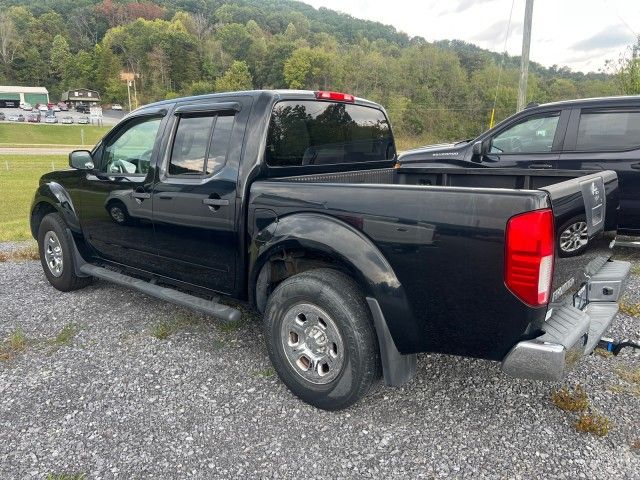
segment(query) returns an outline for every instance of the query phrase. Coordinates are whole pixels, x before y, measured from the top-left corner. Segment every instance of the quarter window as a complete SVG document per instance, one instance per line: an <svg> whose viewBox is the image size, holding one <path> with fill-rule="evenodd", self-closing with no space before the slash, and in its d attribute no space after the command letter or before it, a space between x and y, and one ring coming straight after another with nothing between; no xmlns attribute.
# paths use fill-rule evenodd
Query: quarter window
<svg viewBox="0 0 640 480"><path fill-rule="evenodd" d="M623 150L631 149L640 145L640 111L620 111L612 112L582 111L579 123L576 146L577 151L600 151Z"/></svg>
<svg viewBox="0 0 640 480"><path fill-rule="evenodd" d="M174 139L168 171L169 175L208 175L217 171L225 164L234 118L229 115L209 115L207 116L184 116L180 118Z"/></svg>
<svg viewBox="0 0 640 480"><path fill-rule="evenodd" d="M494 137L492 141L491 152L500 154L504 153L508 154L513 153L544 153L551 152L560 114L558 111L554 113L529 117L514 126L503 131Z"/></svg>

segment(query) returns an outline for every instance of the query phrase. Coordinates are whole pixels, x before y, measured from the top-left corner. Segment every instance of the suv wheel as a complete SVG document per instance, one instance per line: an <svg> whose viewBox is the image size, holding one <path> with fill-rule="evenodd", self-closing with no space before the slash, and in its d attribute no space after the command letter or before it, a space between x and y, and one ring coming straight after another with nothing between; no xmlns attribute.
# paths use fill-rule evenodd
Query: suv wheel
<svg viewBox="0 0 640 480"><path fill-rule="evenodd" d="M38 239L39 251L41 262L45 275L52 286L61 291L70 291L82 288L90 284L92 280L91 277L78 277L75 273L75 269L71 246L66 234L66 226L60 215L56 213L51 213L44 217L39 227L38 234Z"/></svg>
<svg viewBox="0 0 640 480"><path fill-rule="evenodd" d="M557 249L561 257L567 257L579 255L587 248L588 242L588 233L586 219L583 217L576 217L564 223L558 231Z"/></svg>
<svg viewBox="0 0 640 480"><path fill-rule="evenodd" d="M346 275L330 269L318 269L302 273L289 278L280 283L268 300L264 320L268 353L276 371L281 379L293 393L308 403L322 409L335 410L350 406L367 393L375 379L380 375L380 363L376 336L368 308L357 285Z"/></svg>

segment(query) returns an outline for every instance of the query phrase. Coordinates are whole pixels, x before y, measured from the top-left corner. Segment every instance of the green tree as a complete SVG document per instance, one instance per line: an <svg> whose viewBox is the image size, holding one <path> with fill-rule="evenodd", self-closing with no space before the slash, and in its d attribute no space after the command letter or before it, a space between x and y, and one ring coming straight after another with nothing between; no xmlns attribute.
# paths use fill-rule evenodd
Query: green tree
<svg viewBox="0 0 640 480"><path fill-rule="evenodd" d="M64 77L65 69L71 56L68 42L62 35L58 34L53 39L50 58L50 70L51 74L55 79L60 80Z"/></svg>
<svg viewBox="0 0 640 480"><path fill-rule="evenodd" d="M228 91L235 91L248 90L252 88L252 78L248 67L246 63L241 61L234 61L229 69L225 72L223 76L219 78L215 81L215 90L219 92Z"/></svg>

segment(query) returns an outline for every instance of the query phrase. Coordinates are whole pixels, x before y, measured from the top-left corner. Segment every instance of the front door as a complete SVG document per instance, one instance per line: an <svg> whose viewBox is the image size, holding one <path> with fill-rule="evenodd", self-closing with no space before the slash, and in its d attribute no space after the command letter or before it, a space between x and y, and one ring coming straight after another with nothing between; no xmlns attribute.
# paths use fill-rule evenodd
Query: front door
<svg viewBox="0 0 640 480"><path fill-rule="evenodd" d="M490 151L482 157L483 166L503 168L517 168L548 169L557 168L557 162L559 155L560 137L563 133L560 110L551 112L537 113L525 117L497 132L489 139Z"/></svg>
<svg viewBox="0 0 640 480"><path fill-rule="evenodd" d="M152 220L152 205L151 192L154 175L153 165L157 154L163 118L159 113L133 117L114 128L97 148L92 153L95 171L87 173L80 188L80 221L87 241L103 258L134 267L148 269L151 260L157 259Z"/></svg>
<svg viewBox="0 0 640 480"><path fill-rule="evenodd" d="M157 248L161 259L159 273L187 283L226 293L232 292L235 286L235 273L239 242L236 234L237 198L236 192L238 168L244 133L244 117L250 109L240 112L240 103L227 102L209 105L177 106L172 121L171 142L167 149L152 192L153 212Z"/></svg>

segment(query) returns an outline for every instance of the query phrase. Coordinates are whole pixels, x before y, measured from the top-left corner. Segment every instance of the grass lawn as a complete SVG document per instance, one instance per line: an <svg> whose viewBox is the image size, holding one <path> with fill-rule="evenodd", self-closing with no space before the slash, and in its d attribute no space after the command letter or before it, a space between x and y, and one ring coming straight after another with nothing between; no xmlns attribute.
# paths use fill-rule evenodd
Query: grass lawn
<svg viewBox="0 0 640 480"><path fill-rule="evenodd" d="M56 125L30 124L26 123L22 124L3 123L0 123L0 146L8 147L12 145L20 146L21 144L32 145L44 144L49 145L82 145L84 136L84 146L94 146L111 127L107 126L79 125Z"/></svg>
<svg viewBox="0 0 640 480"><path fill-rule="evenodd" d="M52 170L52 164L56 170L68 168L68 157L64 155L0 155L0 242L7 241L32 239L29 228L29 208L41 175Z"/></svg>

